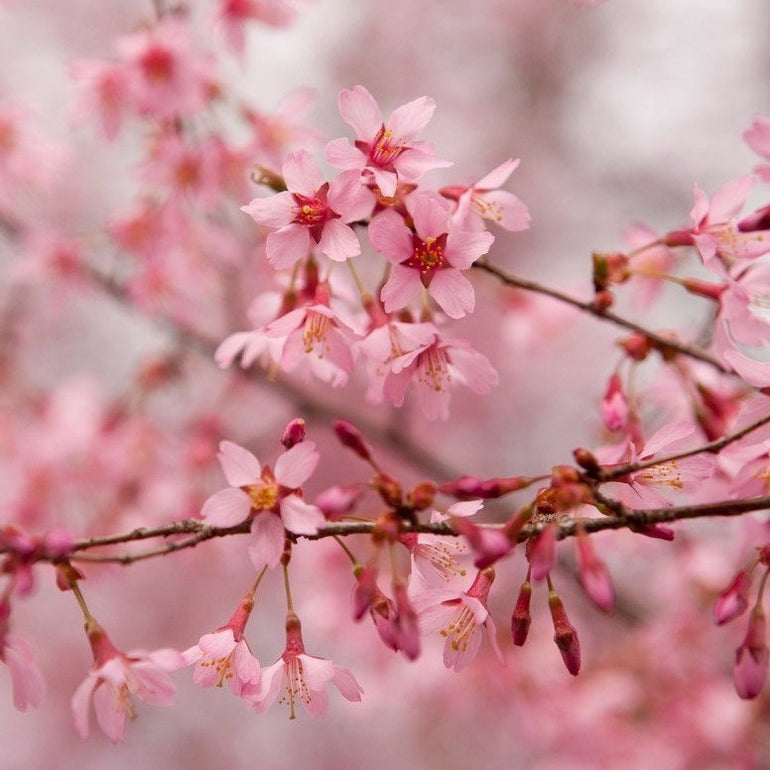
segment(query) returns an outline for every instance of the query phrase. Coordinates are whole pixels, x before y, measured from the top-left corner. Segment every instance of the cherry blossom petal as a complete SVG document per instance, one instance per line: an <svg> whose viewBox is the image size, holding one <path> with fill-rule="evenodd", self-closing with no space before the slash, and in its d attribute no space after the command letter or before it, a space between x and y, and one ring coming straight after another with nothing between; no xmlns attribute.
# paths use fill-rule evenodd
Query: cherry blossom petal
<svg viewBox="0 0 770 770"><path fill-rule="evenodd" d="M483 202L485 211L482 215L486 218L497 223L502 227L512 232L519 232L529 228L531 221L531 217L527 206L515 195L509 192L500 190L494 190L483 194Z"/></svg>
<svg viewBox="0 0 770 770"><path fill-rule="evenodd" d="M228 482L233 487L239 487L254 483L261 475L261 465L255 456L244 448L230 441L222 441L219 446L218 459Z"/></svg>
<svg viewBox="0 0 770 770"><path fill-rule="evenodd" d="M233 487L217 492L205 501L201 510L201 514L208 524L218 527L230 527L242 522L246 519L251 509L251 501L248 495L242 490Z"/></svg>
<svg viewBox="0 0 770 770"><path fill-rule="evenodd" d="M281 501L281 515L285 528L295 534L315 534L326 522L324 515L316 506L307 503L296 495L289 495Z"/></svg>
<svg viewBox="0 0 770 770"><path fill-rule="evenodd" d="M241 210L248 214L259 224L269 227L279 228L288 225L294 218L295 201L291 193L285 191L277 194L262 198L255 198L249 204L242 206Z"/></svg>
<svg viewBox="0 0 770 770"><path fill-rule="evenodd" d="M98 680L93 674L89 674L83 682L78 687L72 697L71 702L71 707L73 714L76 731L83 738L87 738L89 733L90 711L90 704L93 691L96 686Z"/></svg>
<svg viewBox="0 0 770 770"><path fill-rule="evenodd" d="M460 271L451 268L438 271L433 277L429 287L429 293L448 316L457 319L462 317L468 313L472 313L475 307L475 294L472 284Z"/></svg>
<svg viewBox="0 0 770 770"><path fill-rule="evenodd" d="M520 163L519 159L509 158L486 175L473 185L475 189L481 191L492 190L501 187L507 180Z"/></svg>
<svg viewBox="0 0 770 770"><path fill-rule="evenodd" d="M280 455L276 461L274 470L276 480L280 485L292 489L300 487L313 473L319 461L320 456L313 441L303 441Z"/></svg>
<svg viewBox="0 0 770 770"><path fill-rule="evenodd" d="M372 167L370 170L378 187L383 196L387 198L391 198L395 195L398 183L398 177L396 173L385 170L379 167Z"/></svg>
<svg viewBox="0 0 770 770"><path fill-rule="evenodd" d="M729 220L740 212L756 183L755 179L748 174L729 181L717 189L711 198L709 210L709 219L713 222Z"/></svg>
<svg viewBox="0 0 770 770"><path fill-rule="evenodd" d="M408 141L414 139L423 130L434 114L436 107L436 103L432 98L423 96L398 107L391 114L387 123L388 128L399 141Z"/></svg>
<svg viewBox="0 0 770 770"><path fill-rule="evenodd" d="M388 209L372 219L368 229L369 238L374 248L393 264L399 264L412 256L413 250L411 233L404 222L403 218L392 209Z"/></svg>
<svg viewBox="0 0 770 770"><path fill-rule="evenodd" d="M424 240L430 237L437 237L449 230L449 217L452 205L444 198L436 194L427 192L425 193L414 193L407 198L406 206L413 218L416 231L419 237Z"/></svg>
<svg viewBox="0 0 770 770"><path fill-rule="evenodd" d="M325 224L319 244L320 251L334 261L343 262L347 259L360 255L361 251L360 243L352 228L345 224L339 219L332 219Z"/></svg>
<svg viewBox="0 0 770 770"><path fill-rule="evenodd" d="M468 269L480 257L486 254L494 241L494 236L486 231L470 231L453 229L448 235L446 247L444 252L447 262L455 268L462 270Z"/></svg>
<svg viewBox="0 0 770 770"><path fill-rule="evenodd" d="M265 566L272 568L277 565L283 552L284 540L284 528L281 518L270 512L263 512L255 517L251 528L252 542L248 549L250 559L257 570L261 570Z"/></svg>
<svg viewBox="0 0 770 770"><path fill-rule="evenodd" d="M289 191L308 197L313 197L324 182L320 166L314 156L308 150L300 150L288 154L282 168L284 180Z"/></svg>
<svg viewBox="0 0 770 770"><path fill-rule="evenodd" d="M383 125L382 113L375 99L366 88L357 84L353 89L343 89L340 93L338 102L340 114L344 120L353 128L359 140L369 140L373 138Z"/></svg>
<svg viewBox="0 0 770 770"><path fill-rule="evenodd" d="M290 267L296 262L308 255L311 243L310 235L308 229L300 224L293 223L268 234L266 241L266 255L271 265L278 270Z"/></svg>
<svg viewBox="0 0 770 770"><path fill-rule="evenodd" d="M93 702L96 719L102 732L114 743L122 741L124 735L127 712L127 704L122 703L113 692L111 686L106 682L100 682L93 691Z"/></svg>
<svg viewBox="0 0 770 770"><path fill-rule="evenodd" d="M342 138L330 141L325 148L325 157L327 162L335 168L361 171L366 165L367 158L362 152L350 143L348 139Z"/></svg>
<svg viewBox="0 0 770 770"><path fill-rule="evenodd" d="M406 268L399 265L395 265L388 280L381 290L380 298L384 305L386 312L392 312L406 306L419 298L422 285L417 271L410 268Z"/></svg>

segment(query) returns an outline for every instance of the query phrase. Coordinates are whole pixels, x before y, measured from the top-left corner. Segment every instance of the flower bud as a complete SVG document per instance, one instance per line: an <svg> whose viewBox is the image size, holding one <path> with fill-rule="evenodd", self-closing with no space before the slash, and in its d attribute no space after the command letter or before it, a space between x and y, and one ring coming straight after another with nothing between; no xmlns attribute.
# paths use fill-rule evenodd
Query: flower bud
<svg viewBox="0 0 770 770"><path fill-rule="evenodd" d="M284 430L280 441L287 450L291 448L305 439L306 431L306 424L304 419L300 418L296 418L289 422Z"/></svg>
<svg viewBox="0 0 770 770"><path fill-rule="evenodd" d="M622 382L618 374L614 373L610 378L605 392L600 403L600 407L602 418L606 428L610 431L619 431L624 429L627 424L629 413L629 407L627 399L623 390Z"/></svg>
<svg viewBox="0 0 770 770"><path fill-rule="evenodd" d="M526 488L532 484L535 479L523 476L515 477L501 477L484 480L471 476L464 476L438 486L440 492L464 500L481 498L486 499L498 498L515 491Z"/></svg>
<svg viewBox="0 0 770 770"><path fill-rule="evenodd" d="M552 590L549 594L549 607L555 632L554 641L558 647L566 667L570 674L576 677L579 672L581 661L580 645L576 629L570 622L560 597Z"/></svg>
<svg viewBox="0 0 770 770"><path fill-rule="evenodd" d="M640 333L635 333L620 341L620 345L628 356L635 361L643 361L648 355L651 349L651 345L649 339L644 335Z"/></svg>
<svg viewBox="0 0 770 770"><path fill-rule="evenodd" d="M751 699L757 696L763 688L767 674L770 661L770 654L766 642L766 627L764 610L761 605L757 604L752 611L746 636L742 645L737 649L734 670L734 681L739 697L746 699Z"/></svg>
<svg viewBox="0 0 770 770"><path fill-rule="evenodd" d="M436 485L432 482L426 481L415 486L407 496L407 501L409 505L418 511L427 509L432 505L437 491Z"/></svg>
<svg viewBox="0 0 770 770"><path fill-rule="evenodd" d="M532 591L532 586L528 578L522 584L513 613L511 623L511 630L514 644L518 646L523 646L527 638L531 624L530 604Z"/></svg>
<svg viewBox="0 0 770 770"><path fill-rule="evenodd" d="M529 540L527 544L527 555L530 561L532 578L538 582L544 579L550 572L555 562L556 550L556 529L553 524L549 524L533 539Z"/></svg>
<svg viewBox="0 0 770 770"><path fill-rule="evenodd" d="M339 419L333 421L332 426L339 441L346 447L350 449L354 452L362 459L371 463L371 451L369 447L366 443L360 431L350 423L344 420Z"/></svg>
<svg viewBox="0 0 770 770"><path fill-rule="evenodd" d="M720 595L714 609L714 620L717 625L722 625L743 614L748 606L748 595L751 585L751 576L749 572L741 569L735 576L730 584Z"/></svg>

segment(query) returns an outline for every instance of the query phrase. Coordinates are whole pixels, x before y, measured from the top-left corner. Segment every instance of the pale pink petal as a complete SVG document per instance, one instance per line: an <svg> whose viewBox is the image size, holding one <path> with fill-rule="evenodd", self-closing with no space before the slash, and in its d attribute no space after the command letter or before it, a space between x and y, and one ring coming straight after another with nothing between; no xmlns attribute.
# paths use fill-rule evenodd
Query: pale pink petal
<svg viewBox="0 0 770 770"><path fill-rule="evenodd" d="M276 461L274 470L276 481L283 486L292 489L300 487L313 473L319 461L320 456L313 441L303 441L280 455Z"/></svg>
<svg viewBox="0 0 770 770"><path fill-rule="evenodd" d="M452 166L452 162L443 160L436 157L432 149L428 143L420 143L424 149L419 149L415 147L406 150L395 159L393 165L397 172L399 180L406 182L416 182L428 171L438 168L444 168Z"/></svg>
<svg viewBox="0 0 770 770"><path fill-rule="evenodd" d="M214 355L216 363L222 368L229 367L251 339L253 332L237 332L227 337L217 348Z"/></svg>
<svg viewBox="0 0 770 770"><path fill-rule="evenodd" d="M290 192L282 192L263 198L255 198L249 204L242 206L241 210L248 214L259 224L269 227L280 228L290 223L294 217L295 201Z"/></svg>
<svg viewBox="0 0 770 770"><path fill-rule="evenodd" d="M409 102L395 109L391 114L387 123L387 127L399 142L412 140L423 130L432 117L436 108L435 100L424 96Z"/></svg>
<svg viewBox="0 0 770 770"><path fill-rule="evenodd" d="M390 208L374 217L369 226L368 231L370 240L375 249L382 254L393 264L399 264L412 256L413 252L412 236L402 217Z"/></svg>
<svg viewBox="0 0 770 770"><path fill-rule="evenodd" d="M154 666L168 672L175 671L185 666L182 655L178 650L171 648L161 648L145 653L142 651L132 651L127 654L129 658L136 656L146 656L148 662ZM143 664L138 664L140 668ZM167 680L170 685L171 680Z"/></svg>
<svg viewBox="0 0 770 770"><path fill-rule="evenodd" d="M205 501L201 510L201 514L208 524L218 527L230 527L242 522L246 519L251 509L251 500L248 495L240 489L231 487L217 492Z"/></svg>
<svg viewBox="0 0 770 770"><path fill-rule="evenodd" d="M329 207L341 216L342 221L347 223L367 218L373 210L376 200L374 194L363 184L360 172L353 170L344 171L330 182L327 200Z"/></svg>
<svg viewBox="0 0 770 770"><path fill-rule="evenodd" d="M699 226L707 216L709 212L709 203L708 198L703 190L696 184L693 191L694 204L690 212L690 217L692 222L695 227Z"/></svg>
<svg viewBox="0 0 770 770"><path fill-rule="evenodd" d="M269 667L262 669L259 690L254 696L252 703L253 708L259 713L264 713L273 703L278 697L284 688L284 683L286 672L286 665L283 659L279 659L276 663Z"/></svg>
<svg viewBox="0 0 770 770"><path fill-rule="evenodd" d="M430 237L437 237L449 231L449 217L451 210L451 204L445 198L433 193L421 193L417 192L409 196L406 201L406 206L414 221L415 229L419 237L424 240Z"/></svg>
<svg viewBox="0 0 770 770"><path fill-rule="evenodd" d="M654 455L664 448L668 449L672 452L681 448L678 443L682 440L692 435L695 431L695 427L693 423L687 420L681 420L667 423L655 432L645 444L640 453L640 457L646 458ZM672 447L673 443L677 445Z"/></svg>
<svg viewBox="0 0 770 770"><path fill-rule="evenodd" d="M93 673L89 673L85 680L78 686L71 700L71 704L76 730L82 738L88 737L89 731L89 719L90 703L93 691L98 681L96 677Z"/></svg>
<svg viewBox="0 0 770 770"><path fill-rule="evenodd" d="M519 159L509 158L478 181L472 186L477 190L481 191L492 190L501 187L507 180L520 163Z"/></svg>
<svg viewBox="0 0 770 770"><path fill-rule="evenodd" d="M228 628L223 630L205 635L201 637L197 646L200 651L213 658L221 658L228 657L236 645L232 629Z"/></svg>
<svg viewBox="0 0 770 770"><path fill-rule="evenodd" d="M770 360L762 361L757 361L752 359L735 349L726 349L720 356L743 380L754 387L763 388L770 387Z"/></svg>
<svg viewBox="0 0 770 770"><path fill-rule="evenodd" d="M277 565L283 551L284 541L284 528L281 518L270 512L265 512L256 516L251 526L252 542L248 549L250 559L255 568L259 570L266 566L271 568Z"/></svg>
<svg viewBox="0 0 770 770"><path fill-rule="evenodd" d="M367 158L362 152L350 143L348 139L340 138L331 141L326 145L325 152L326 161L335 168L353 170L361 170L366 166Z"/></svg>
<svg viewBox="0 0 770 770"><path fill-rule="evenodd" d="M484 502L480 499L476 500L461 501L453 504L447 510L447 514L452 516L465 517L471 516L478 512L483 506Z"/></svg>
<svg viewBox="0 0 770 770"><path fill-rule="evenodd" d="M371 140L383 125L382 114L374 98L366 88L357 84L353 89L343 89L339 96L339 110L342 117L354 130L359 140Z"/></svg>
<svg viewBox="0 0 770 770"><path fill-rule="evenodd" d="M25 711L28 706L39 707L42 703L45 691L45 685L42 674L35 661L32 649L25 639L14 634L7 634L4 658L11 675L14 707L20 711Z"/></svg>
<svg viewBox="0 0 770 770"><path fill-rule="evenodd" d="M499 379L497 372L486 357L466 345L461 347L458 340L450 340L449 344L455 343L451 350L453 373L456 380L468 386L475 394L488 394L492 387L498 385Z"/></svg>
<svg viewBox="0 0 770 770"><path fill-rule="evenodd" d="M259 685L261 677L261 668L259 663L253 655L245 641L241 640L236 647L233 657L232 666L236 674L231 680L231 688L235 695L241 696L246 690L250 691L254 689Z"/></svg>
<svg viewBox="0 0 770 770"><path fill-rule="evenodd" d="M363 693L362 689L353 675L347 668L338 665L334 665L334 674L332 682L346 699L353 702L359 702Z"/></svg>
<svg viewBox="0 0 770 770"><path fill-rule="evenodd" d="M454 670L458 672L464 669L476 656L481 644L481 634L477 625L465 635L462 639L458 639L450 633L444 646L443 661L446 667Z"/></svg>
<svg viewBox="0 0 770 770"><path fill-rule="evenodd" d="M229 441L221 441L219 447L218 459L229 484L234 487L238 487L252 484L261 477L261 465L255 456L244 448Z"/></svg>
<svg viewBox="0 0 770 770"><path fill-rule="evenodd" d="M303 149L288 154L283 164L282 171L286 186L291 193L296 193L308 197L313 197L324 181L320 166L314 156L308 151Z"/></svg>
<svg viewBox="0 0 770 770"><path fill-rule="evenodd" d="M395 195L399 178L396 173L389 171L383 169L375 166L370 168L373 177L383 196L390 198Z"/></svg>
<svg viewBox="0 0 770 770"><path fill-rule="evenodd" d="M94 710L98 724L106 736L115 744L123 740L127 713L125 706L116 696L106 682L101 682L95 689L93 693L93 700Z"/></svg>
<svg viewBox="0 0 770 770"><path fill-rule="evenodd" d="M345 224L339 219L334 219L327 222L318 245L321 252L334 261L343 262L347 259L360 255L361 249L359 241L352 228Z"/></svg>
<svg viewBox="0 0 770 770"><path fill-rule="evenodd" d="M716 190L711 199L709 213L709 219L713 222L725 221L734 217L739 213L756 183L755 179L748 174L729 181Z"/></svg>
<svg viewBox="0 0 770 770"><path fill-rule="evenodd" d="M442 309L449 317L457 319L462 317L468 313L472 313L475 308L475 293L472 285L459 270L449 268L437 272L433 277L428 289L429 293Z"/></svg>
<svg viewBox="0 0 770 770"><path fill-rule="evenodd" d="M380 298L384 305L386 312L392 312L401 308L405 307L419 298L422 285L420 281L419 274L416 270L395 265L392 269L388 280L381 290Z"/></svg>
<svg viewBox="0 0 770 770"><path fill-rule="evenodd" d="M744 139L754 151L766 158L770 159L770 118L759 116L755 118L751 127L743 132Z"/></svg>
<svg viewBox="0 0 770 770"><path fill-rule="evenodd" d="M266 241L266 255L271 265L278 270L290 267L308 255L310 249L311 241L308 229L300 224L292 223L268 235Z"/></svg>
<svg viewBox="0 0 770 770"><path fill-rule="evenodd" d="M281 501L280 507L283 523L286 529L295 534L315 534L326 522L324 515L316 506L307 503L296 495L289 495Z"/></svg>
<svg viewBox="0 0 770 770"><path fill-rule="evenodd" d="M452 229L448 235L446 247L444 252L447 262L455 268L462 270L468 269L480 257L486 254L494 241L494 236L486 231L473 231Z"/></svg>
<svg viewBox="0 0 770 770"><path fill-rule="evenodd" d="M494 190L481 195L483 201L482 214L485 218L495 222L504 228L512 232L519 232L529 228L531 221L531 217L527 206L516 196L510 192L499 190Z"/></svg>

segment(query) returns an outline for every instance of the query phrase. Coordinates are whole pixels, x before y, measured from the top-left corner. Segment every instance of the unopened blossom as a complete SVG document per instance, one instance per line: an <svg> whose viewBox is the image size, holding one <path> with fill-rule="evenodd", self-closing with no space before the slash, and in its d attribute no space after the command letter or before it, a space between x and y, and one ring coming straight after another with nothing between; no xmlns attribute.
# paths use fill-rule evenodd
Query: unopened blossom
<svg viewBox="0 0 770 770"><path fill-rule="evenodd" d="M303 441L280 455L273 471L267 466L263 467L251 452L229 441L220 443L219 460L230 487L214 494L204 502L201 514L211 526L230 527L251 518L252 541L249 547L249 554L255 568L273 567L277 564L283 550L284 528L296 534L315 534L326 521L318 508L305 502L301 496L300 487L312 474L319 460L319 455L313 441Z"/></svg>
<svg viewBox="0 0 770 770"><path fill-rule="evenodd" d="M749 600L748 594L751 587L751 571L741 570L736 574L728 587L719 596L714 609L714 621L719 625L726 623L741 615L747 609Z"/></svg>
<svg viewBox="0 0 770 770"><path fill-rule="evenodd" d="M622 382L618 374L614 373L610 378L600 403L600 407L603 421L606 428L611 431L623 430L626 426L629 415L629 405L623 387Z"/></svg>
<svg viewBox="0 0 770 770"><path fill-rule="evenodd" d="M559 650L566 667L570 674L577 677L581 663L581 654L580 645L576 629L569 619L561 599L554 591L549 590L549 604L554 630L554 640Z"/></svg>
<svg viewBox="0 0 770 770"><path fill-rule="evenodd" d="M249 594L242 601L227 624L215 632L203 635L197 644L184 651L182 655L185 665L195 665L193 680L204 687L222 686L226 681L235 695L246 698L254 694L259 686L261 675L261 667L244 638L244 630L254 604L253 596Z"/></svg>
<svg viewBox="0 0 770 770"><path fill-rule="evenodd" d="M770 161L770 118L763 116L757 116L750 128L745 130L743 134L743 138L755 152L762 156L765 160ZM770 182L770 162L759 165L754 170L764 182Z"/></svg>
<svg viewBox="0 0 770 770"><path fill-rule="evenodd" d="M547 524L537 536L527 542L527 554L530 564L532 578L538 582L546 578L555 564L557 536L555 524Z"/></svg>
<svg viewBox="0 0 770 770"><path fill-rule="evenodd" d="M360 702L363 691L351 672L329 660L306 654L302 637L300 621L293 612L287 616L286 631L286 646L283 654L275 664L262 670L262 680L259 690L252 698L252 706L259 713L263 713L276 701L289 707L291 720L296 717L296 707L300 702L314 718L324 716L328 707L328 686L333 684L348 701Z"/></svg>
<svg viewBox="0 0 770 770"><path fill-rule="evenodd" d="M471 282L462 274L479 258L488 252L495 237L485 231L461 230L450 220L451 204L439 195L429 192L417 192L407 197L406 207L414 223L414 232L408 227L402 216L391 209L385 210L374 218L369 227L369 237L375 249L384 255L392 265L390 276L381 291L380 297L388 313L417 302L423 287L450 318L460 318L475 309L475 295Z"/></svg>
<svg viewBox="0 0 770 770"><path fill-rule="evenodd" d="M411 324L398 322L391 322L376 329L355 345L364 356L368 366L370 383L366 396L368 402L379 403L385 400L402 407L408 389L412 389L418 405L428 419L447 419L449 415L450 388L465 384L476 394L487 394L498 381L498 375L486 357L471 348L470 343L461 339L443 340L437 327L430 323Z"/></svg>
<svg viewBox="0 0 770 770"><path fill-rule="evenodd" d="M271 264L278 269L286 268L309 255L312 244L317 244L319 251L334 261L342 262L361 253L360 243L349 223L368 216L374 205L373 195L360 183L360 177L354 172L344 172L329 182L325 182L319 165L311 153L304 149L289 154L283 164L282 173L288 190L267 197L254 199L242 209L258 223L273 229L266 238L266 255Z"/></svg>
<svg viewBox="0 0 770 770"><path fill-rule="evenodd" d="M14 707L20 711L25 711L28 706L37 707L41 705L45 692L45 683L31 647L24 638L8 630L11 606L7 598L0 602L0 662L5 663L11 675Z"/></svg>
<svg viewBox="0 0 770 770"><path fill-rule="evenodd" d="M486 631L492 646L498 658L502 658L497 642L495 626L487 606L489 593L495 574L493 569L488 568L478 572L469 588L461 592L432 587L415 580L409 585L413 603L419 614L421 633L428 634L438 632L445 640L443 660L447 667L459 671L466 667L475 657L481 645L482 628Z"/></svg>
<svg viewBox="0 0 770 770"><path fill-rule="evenodd" d="M94 657L94 664L88 675L73 695L71 703L77 732L84 738L88 736L90 704L92 698L97 722L104 733L115 744L123 739L126 718L134 719L136 714L132 700L132 696L144 702L156 705L172 705L176 689L168 674L184 665L181 654L172 649L163 649L152 652L139 650L123 653L116 649L102 628L93 622L87 630Z"/></svg>
<svg viewBox="0 0 770 770"><path fill-rule="evenodd" d="M740 697L744 699L752 699L760 693L764 686L770 662L770 653L766 641L766 623L763 607L758 603L751 612L747 634L741 646L737 649L733 673L736 689Z"/></svg>
<svg viewBox="0 0 770 770"><path fill-rule="evenodd" d="M355 170L375 183L386 198L393 197L399 182L416 182L428 170L452 165L435 157L432 145L417 138L432 116L436 106L434 101L427 97L418 98L394 110L387 121L383 121L380 109L373 97L364 86L357 85L352 89L342 89L339 98L339 108L341 116L355 130L356 140L352 146L346 138L335 139L326 145L326 161L335 168Z"/></svg>
<svg viewBox="0 0 770 770"><path fill-rule="evenodd" d="M523 646L528 636L532 620L530 608L532 589L532 584L527 576L520 589L511 619L511 631L514 644L518 646Z"/></svg>
<svg viewBox="0 0 770 770"><path fill-rule="evenodd" d="M519 164L519 160L510 158L467 188L455 187L442 188L440 192L444 196L458 201L457 209L452 218L462 227L469 229L482 229L484 221L492 222L509 231L516 232L528 229L531 220L529 212L525 204L514 194L500 189Z"/></svg>

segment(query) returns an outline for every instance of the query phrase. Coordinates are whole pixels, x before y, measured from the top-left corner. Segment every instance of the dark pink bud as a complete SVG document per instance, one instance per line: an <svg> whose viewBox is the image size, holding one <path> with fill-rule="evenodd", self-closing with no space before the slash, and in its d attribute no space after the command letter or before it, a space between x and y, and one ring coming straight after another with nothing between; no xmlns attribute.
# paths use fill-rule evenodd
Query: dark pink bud
<svg viewBox="0 0 770 770"><path fill-rule="evenodd" d="M363 492L363 488L357 485L345 486L336 485L327 489L317 496L314 502L317 507L322 511L327 519L336 520L349 513L353 510L358 500Z"/></svg>
<svg viewBox="0 0 770 770"><path fill-rule="evenodd" d="M740 570L735 576L730 584L720 595L714 609L714 619L716 624L721 625L728 622L744 613L748 606L748 595L751 585L751 574L744 570Z"/></svg>
<svg viewBox="0 0 770 770"><path fill-rule="evenodd" d="M728 286L724 284L716 284L696 279L683 279L682 284L686 290L693 294L717 301Z"/></svg>
<svg viewBox="0 0 770 770"><path fill-rule="evenodd" d="M643 361L647 356L651 349L651 345L649 339L644 335L640 333L636 333L620 341L620 345L628 356L634 360L639 361Z"/></svg>
<svg viewBox="0 0 770 770"><path fill-rule="evenodd" d="M502 477L485 480L470 476L464 476L439 486L439 491L461 500L481 499L493 499L527 487L533 483L534 479L527 477Z"/></svg>
<svg viewBox="0 0 770 770"><path fill-rule="evenodd" d="M407 498L410 505L416 510L424 510L432 506L437 490L436 486L433 482L427 481L416 485L412 491L408 494Z"/></svg>
<svg viewBox="0 0 770 770"><path fill-rule="evenodd" d="M770 203L743 218L737 223L737 229L741 232L752 232L770 229Z"/></svg>
<svg viewBox="0 0 770 770"><path fill-rule="evenodd" d="M586 593L598 608L608 613L614 606L614 592L610 577L605 565L596 555L589 537L582 532L576 539L578 574L582 585Z"/></svg>
<svg viewBox="0 0 770 770"><path fill-rule="evenodd" d="M284 430L280 441L287 450L291 448L305 439L306 431L306 424L304 419L300 418L296 418L289 422Z"/></svg>
<svg viewBox="0 0 770 770"><path fill-rule="evenodd" d="M357 428L347 421L338 419L333 421L332 425L339 441L346 447L350 449L367 462L371 462L371 451L360 432Z"/></svg>
<svg viewBox="0 0 770 770"><path fill-rule="evenodd" d="M570 674L577 677L581 663L581 654L578 636L576 630L569 620L560 597L553 592L549 593L549 606L555 633L554 640L560 652L566 667Z"/></svg>
<svg viewBox="0 0 770 770"><path fill-rule="evenodd" d="M755 697L761 692L767 675L770 656L766 642L766 628L764 612L761 605L757 604L752 611L750 617L748 631L743 643L737 650L734 668L734 682L739 696L744 699L751 699Z"/></svg>
<svg viewBox="0 0 770 770"><path fill-rule="evenodd" d="M530 603L532 591L532 585L528 579L522 584L512 616L511 628L514 645L523 646L527 638L531 624Z"/></svg>
<svg viewBox="0 0 770 770"><path fill-rule="evenodd" d="M675 537L675 533L673 529L664 525L654 524L646 524L630 527L632 531L654 539L659 539L667 541L673 541Z"/></svg>
<svg viewBox="0 0 770 770"><path fill-rule="evenodd" d="M538 582L544 579L550 572L555 562L556 550L556 530L555 525L549 524L532 540L527 543L527 553L531 567L531 574L533 579Z"/></svg>

